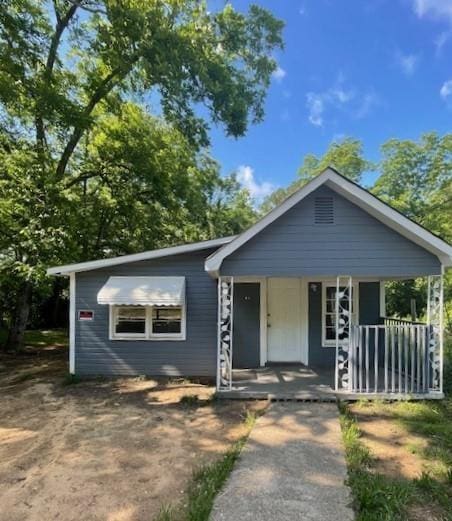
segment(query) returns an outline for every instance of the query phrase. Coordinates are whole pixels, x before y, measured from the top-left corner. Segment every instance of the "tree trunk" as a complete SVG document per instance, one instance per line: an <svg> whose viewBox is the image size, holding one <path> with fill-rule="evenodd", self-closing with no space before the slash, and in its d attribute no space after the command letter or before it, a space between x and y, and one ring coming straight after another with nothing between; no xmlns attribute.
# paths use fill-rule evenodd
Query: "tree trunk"
<svg viewBox="0 0 452 521"><path fill-rule="evenodd" d="M24 345L24 335L28 321L31 305L32 285L28 282L26 282L18 293L11 323L5 348L8 350L21 351Z"/></svg>

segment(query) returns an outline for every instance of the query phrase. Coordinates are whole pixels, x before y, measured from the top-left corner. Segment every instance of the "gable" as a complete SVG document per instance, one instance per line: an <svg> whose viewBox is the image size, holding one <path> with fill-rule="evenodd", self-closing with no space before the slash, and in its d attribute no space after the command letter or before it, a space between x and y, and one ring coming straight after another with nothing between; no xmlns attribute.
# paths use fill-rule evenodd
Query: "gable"
<svg viewBox="0 0 452 521"><path fill-rule="evenodd" d="M229 255L223 261L220 271L222 275L291 276L332 276L348 274L352 275L385 277L398 276L414 276L441 273L441 264L437 256L390 228L361 208L344 197L328 186L321 185Z"/></svg>

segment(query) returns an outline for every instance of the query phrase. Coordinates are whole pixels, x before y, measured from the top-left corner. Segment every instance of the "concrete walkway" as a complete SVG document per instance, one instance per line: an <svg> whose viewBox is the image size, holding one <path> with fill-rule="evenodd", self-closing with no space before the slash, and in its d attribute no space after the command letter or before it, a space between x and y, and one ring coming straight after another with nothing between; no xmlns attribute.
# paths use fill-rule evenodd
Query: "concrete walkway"
<svg viewBox="0 0 452 521"><path fill-rule="evenodd" d="M272 404L266 414L258 420L242 453L224 488L216 499L210 521L280 521L284 520L323 521L352 521L354 517L350 504L351 500L350 492L344 481L347 476L337 408L336 404L324 403L277 402Z"/></svg>

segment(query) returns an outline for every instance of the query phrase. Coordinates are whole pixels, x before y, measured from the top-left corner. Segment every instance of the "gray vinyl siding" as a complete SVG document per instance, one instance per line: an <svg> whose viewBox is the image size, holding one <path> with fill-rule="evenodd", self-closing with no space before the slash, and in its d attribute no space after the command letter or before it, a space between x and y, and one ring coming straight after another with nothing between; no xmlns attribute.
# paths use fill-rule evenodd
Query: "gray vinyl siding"
<svg viewBox="0 0 452 521"><path fill-rule="evenodd" d="M225 259L220 270L222 275L287 276L329 276L344 275L380 277L410 277L441 273L441 266L438 258L386 226L376 219L326 186L322 186L308 196ZM314 224L314 201L317 196L332 196L334 201L335 224Z"/></svg>
<svg viewBox="0 0 452 521"><path fill-rule="evenodd" d="M76 274L76 310L85 309L94 310L94 321L76 321L75 362L75 373L82 375L138 375L205 376L214 377L216 372L217 287L216 282L204 271L204 260L212 251L205 250L199 252L127 264ZM109 340L109 305L97 305L97 294L109 277L114 276L186 276L186 341L139 341Z"/></svg>
<svg viewBox="0 0 452 521"><path fill-rule="evenodd" d="M334 368L335 362L335 347L322 347L322 282L311 282L309 286L309 365ZM359 285L359 323L368 325L379 324L380 320L379 297L379 282L361 282ZM312 286L315 285L317 289L313 291Z"/></svg>

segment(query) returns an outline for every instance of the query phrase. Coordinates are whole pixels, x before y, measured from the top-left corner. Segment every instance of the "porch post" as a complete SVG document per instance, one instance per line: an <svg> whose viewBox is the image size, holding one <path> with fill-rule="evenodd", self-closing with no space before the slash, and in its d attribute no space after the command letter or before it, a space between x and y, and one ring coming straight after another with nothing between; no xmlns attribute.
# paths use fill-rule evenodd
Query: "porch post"
<svg viewBox="0 0 452 521"><path fill-rule="evenodd" d="M230 391L232 388L232 360L233 338L233 277L219 277L218 282L218 321L217 354L217 391Z"/></svg>
<svg viewBox="0 0 452 521"><path fill-rule="evenodd" d="M432 380L430 383L429 390L443 392L443 267L441 275L433 275L428 277L427 319L427 323L429 327L428 332L428 355L432 373Z"/></svg>
<svg viewBox="0 0 452 521"><path fill-rule="evenodd" d="M352 392L352 380L353 360L351 360L352 333L353 293L352 276L337 276L336 285L336 300L335 304L336 318L335 322L336 344L335 384L335 390L346 389Z"/></svg>

